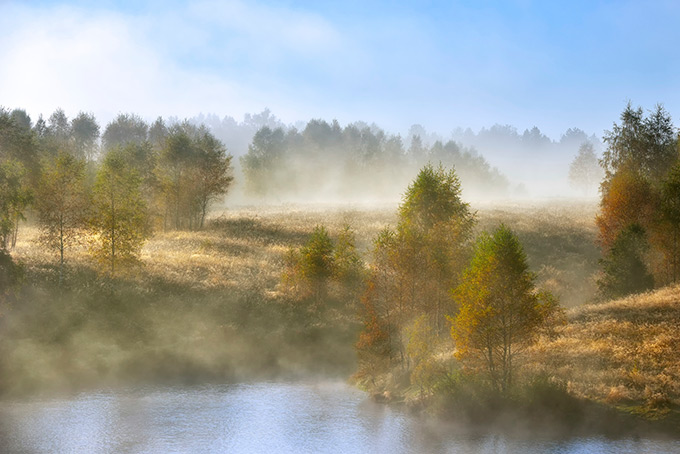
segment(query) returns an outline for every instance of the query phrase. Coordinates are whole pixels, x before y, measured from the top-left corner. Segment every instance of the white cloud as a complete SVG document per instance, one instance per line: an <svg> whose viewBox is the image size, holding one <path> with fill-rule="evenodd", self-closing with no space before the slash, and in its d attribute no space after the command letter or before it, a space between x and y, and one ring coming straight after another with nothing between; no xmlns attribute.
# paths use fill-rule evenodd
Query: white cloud
<svg viewBox="0 0 680 454"><path fill-rule="evenodd" d="M63 107L70 116L81 110L92 111L103 123L121 112L134 112L149 118L159 115L190 116L200 112L237 115L271 106L279 116L298 115L306 109L286 101L286 86L277 80L275 54L284 63L291 55L315 60L320 52L339 48L339 36L327 22L317 16L238 3L203 2L188 9L145 16L133 16L102 10L89 11L67 7L39 9L14 5L0 7L0 25L5 36L0 43L0 106L26 108L35 118L39 112L47 116L57 107Z"/></svg>

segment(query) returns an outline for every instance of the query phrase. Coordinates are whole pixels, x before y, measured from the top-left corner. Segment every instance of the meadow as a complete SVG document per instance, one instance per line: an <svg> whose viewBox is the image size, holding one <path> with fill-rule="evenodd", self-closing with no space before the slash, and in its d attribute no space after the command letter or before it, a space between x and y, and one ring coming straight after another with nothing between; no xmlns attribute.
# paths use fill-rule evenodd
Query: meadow
<svg viewBox="0 0 680 454"><path fill-rule="evenodd" d="M396 224L396 205L354 205L312 205L244 206L214 213L204 230L158 232L143 246L141 263L113 279L103 276L84 245L69 251L64 282L60 287L56 257L38 243L39 230L30 223L23 227L13 256L23 264L26 284L18 302L4 310L2 326L0 389L5 396L21 396L143 383L180 384L277 379L348 377L356 370L355 344L360 328L358 304L333 299L313 310L288 298L281 281L286 252L303 245L317 224L326 226L332 237L349 224L356 233L357 249L366 263L371 259L372 240L382 228ZM616 301L597 302L596 292L599 252L594 221L597 206L594 202L550 201L474 205L478 233L504 223L518 233L538 285L553 292L567 310L565 323L540 339L524 357L523 371L558 382L571 397L647 418L677 420L680 403L680 350L676 330L680 312L677 302L680 288L673 287Z"/></svg>
<svg viewBox="0 0 680 454"><path fill-rule="evenodd" d="M5 395L59 391L132 382L196 382L308 376L350 376L355 368L354 346L359 328L358 308L337 301L313 312L288 300L281 290L282 261L288 249L302 246L316 225L325 225L333 235L349 224L356 232L358 250L368 262L373 239L379 230L395 223L395 204L377 205L323 205L245 206L214 213L204 230L159 232L144 245L140 264L112 280L101 275L84 245L67 252L64 285L58 285L57 257L38 244L38 229L30 224L23 227L13 256L24 265L26 282L20 301L4 311L1 348L4 359L0 371L0 387ZM597 269L598 252L594 242L594 204L575 202L554 206L553 202L504 206L484 205L476 206L479 230L505 222L517 232L525 246L532 269L537 272L537 281L557 294L568 307L591 301L594 294L593 274Z"/></svg>
<svg viewBox="0 0 680 454"><path fill-rule="evenodd" d="M311 205L243 206L214 213L204 230L158 232L143 246L141 263L113 279L104 276L83 245L68 252L64 283L59 285L57 258L38 243L39 230L30 224L23 226L13 255L24 267L25 285L18 302L3 310L0 375L0 393L8 398L139 384L202 384L277 379L348 378L357 370L355 344L361 327L358 304L331 298L326 304L312 309L289 298L281 280L287 251L302 246L317 225L325 225L333 237L348 224L355 230L357 249L366 263L371 259L372 240L383 227L396 225L395 204L357 205ZM597 206L595 202L548 201L474 205L478 233L505 223L519 235L538 286L551 290L566 309L566 321L544 336L524 356L520 367L525 375L543 380L529 385L521 399L533 415L562 402L564 413L583 422L583 403L595 406L590 420L602 422L602 428L627 427L603 414L602 409L649 420L662 420L674 434L680 415L680 361L677 328L680 317L680 287L670 287L616 301L597 301L596 292L599 252L594 221ZM447 408L469 405L475 409L474 390L462 388L465 400ZM441 358L450 365L453 343L443 347Z"/></svg>

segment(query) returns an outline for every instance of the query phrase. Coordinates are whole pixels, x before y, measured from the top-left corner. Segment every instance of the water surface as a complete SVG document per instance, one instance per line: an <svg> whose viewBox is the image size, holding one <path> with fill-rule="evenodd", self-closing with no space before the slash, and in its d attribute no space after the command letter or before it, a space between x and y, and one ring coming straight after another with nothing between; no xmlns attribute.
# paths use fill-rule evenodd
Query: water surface
<svg viewBox="0 0 680 454"><path fill-rule="evenodd" d="M445 425L434 425L397 408L374 403L361 392L343 383L265 383L193 387L148 388L84 393L66 398L0 402L0 452L6 453L344 453L546 453L680 453L680 441L592 438L558 439L503 435L455 430Z"/></svg>

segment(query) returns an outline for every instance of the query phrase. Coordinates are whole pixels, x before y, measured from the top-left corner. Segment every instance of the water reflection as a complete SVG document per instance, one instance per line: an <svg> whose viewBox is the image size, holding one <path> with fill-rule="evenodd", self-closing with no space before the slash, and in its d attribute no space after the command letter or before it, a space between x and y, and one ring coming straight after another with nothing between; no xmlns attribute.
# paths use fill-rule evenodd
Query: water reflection
<svg viewBox="0 0 680 454"><path fill-rule="evenodd" d="M88 393L65 399L4 402L0 404L0 453L347 453L478 453L680 453L680 442L651 440L609 440L602 438L587 438L566 440L513 438L505 436L453 431L450 426L428 424L397 409L372 403L360 392L342 383L259 383L188 388L154 388L112 392Z"/></svg>

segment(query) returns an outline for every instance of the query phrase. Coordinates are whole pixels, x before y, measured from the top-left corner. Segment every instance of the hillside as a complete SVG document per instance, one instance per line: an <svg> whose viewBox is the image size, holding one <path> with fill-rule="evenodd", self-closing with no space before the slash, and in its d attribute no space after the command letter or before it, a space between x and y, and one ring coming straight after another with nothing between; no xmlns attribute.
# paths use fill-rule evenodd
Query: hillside
<svg viewBox="0 0 680 454"><path fill-rule="evenodd" d="M567 383L567 390L573 395L602 403L650 419L664 419L677 420L680 415L680 285L597 305L586 305L567 311L568 321L564 326L559 327L550 339L543 339L530 351L534 370L543 371Z"/></svg>

